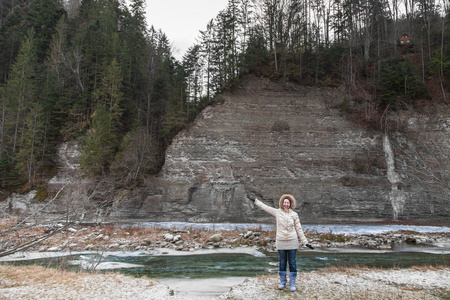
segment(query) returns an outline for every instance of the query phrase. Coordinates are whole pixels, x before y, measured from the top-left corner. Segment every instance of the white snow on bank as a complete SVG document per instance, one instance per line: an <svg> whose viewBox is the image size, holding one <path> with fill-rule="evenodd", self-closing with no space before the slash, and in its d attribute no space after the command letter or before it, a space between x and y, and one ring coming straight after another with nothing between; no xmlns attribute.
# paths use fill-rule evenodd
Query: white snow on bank
<svg viewBox="0 0 450 300"><path fill-rule="evenodd" d="M327 232L331 232L335 234L357 235L381 234L385 233L398 231L402 230L407 231L411 231L421 233L431 233L446 232L450 232L450 227L429 226L407 225L303 225L304 230L315 231L320 233Z"/></svg>
<svg viewBox="0 0 450 300"><path fill-rule="evenodd" d="M232 287L243 283L248 277L224 277L222 278L206 278L202 279L180 278L175 278L159 279L159 282L168 286L174 290L174 294L187 299L212 299L219 295L224 293L229 292Z"/></svg>
<svg viewBox="0 0 450 300"><path fill-rule="evenodd" d="M133 256L146 256L150 255L155 256L174 256L197 255L222 254L247 254L252 255L258 257L266 257L262 252L258 251L256 247L237 247L235 248L228 248L206 249L198 249L192 252L188 251L179 251L174 249L168 248L155 248L154 250L138 251L134 251L106 252L102 253L107 256L108 255L116 256L118 257L122 256L126 257Z"/></svg>
<svg viewBox="0 0 450 300"><path fill-rule="evenodd" d="M72 265L77 265L81 267L82 269L87 270L113 270L117 269L136 268L142 268L146 266L142 265L128 263L118 262L97 262L94 260L84 259L80 258L80 260L73 260L69 262Z"/></svg>
<svg viewBox="0 0 450 300"><path fill-rule="evenodd" d="M94 255L98 256L100 254L104 257L108 256L123 257L154 256L174 256L197 255L222 254L248 254L257 257L265 257L265 254L257 250L256 247L238 247L234 248L204 249L199 249L193 252L185 251L178 251L174 249L166 248L158 248L153 250L137 251L116 251L104 252L90 251L68 252L18 252L4 257L0 257L0 262L15 261L20 261L62 257L73 255L81 255L81 260L83 260L83 256ZM91 257L87 257L85 260L91 263L96 260ZM106 268L112 269L112 265L106 265L106 263L99 263ZM120 266L117 268L128 267L136 267L135 265L129 264L129 266Z"/></svg>
<svg viewBox="0 0 450 300"><path fill-rule="evenodd" d="M178 222L127 222L118 224L118 225L126 227L126 226L150 228L178 229L183 229L187 230L191 229L210 230L244 230L255 229L263 231L267 231L272 230L275 228L273 224L246 223L200 223Z"/></svg>
<svg viewBox="0 0 450 300"><path fill-rule="evenodd" d="M17 252L8 256L0 257L0 262L17 261L22 261L40 259L52 258L65 257L71 255L87 254L94 253L94 252L85 251L81 252L41 252L31 251L29 252Z"/></svg>

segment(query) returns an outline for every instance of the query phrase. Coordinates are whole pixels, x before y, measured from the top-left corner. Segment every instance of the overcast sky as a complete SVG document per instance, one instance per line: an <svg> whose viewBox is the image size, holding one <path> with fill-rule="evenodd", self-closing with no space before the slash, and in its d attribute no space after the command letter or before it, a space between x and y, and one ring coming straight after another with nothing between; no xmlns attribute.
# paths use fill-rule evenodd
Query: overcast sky
<svg viewBox="0 0 450 300"><path fill-rule="evenodd" d="M177 59L181 59L187 49L195 43L195 39L198 38L200 30L205 30L207 25L210 20L215 18L220 11L226 8L228 0L146 0L147 22L149 26L153 25L157 29L161 29L167 36L172 43L173 53Z"/></svg>

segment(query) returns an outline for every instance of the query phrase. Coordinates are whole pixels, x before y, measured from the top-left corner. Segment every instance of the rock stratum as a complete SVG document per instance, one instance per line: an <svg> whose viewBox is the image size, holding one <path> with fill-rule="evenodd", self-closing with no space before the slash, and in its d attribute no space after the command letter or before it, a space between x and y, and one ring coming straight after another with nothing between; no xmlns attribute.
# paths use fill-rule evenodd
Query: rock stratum
<svg viewBox="0 0 450 300"><path fill-rule="evenodd" d="M304 223L361 222L409 220L433 223L450 224L450 113L447 105L429 104L426 111L421 112L405 110L382 114L383 130L368 129L349 118L349 114L342 109L343 103L354 104L358 102L342 89L310 87L301 85L275 83L265 78L247 77L232 91L218 96L215 104L205 108L190 126L176 136L166 153L165 163L159 175L150 177L139 187L106 190L97 182L79 177L77 159L80 155L76 143L61 144L59 155L61 163L60 172L48 182L48 190L58 196L41 203L14 194L2 205L11 212L25 213L39 210L52 215L70 214L85 220L115 220L136 219L154 221L219 222L273 222L273 217L259 210L246 197L254 194L268 205L278 207L279 196L286 193L294 195L298 203L296 210Z"/></svg>
<svg viewBox="0 0 450 300"><path fill-rule="evenodd" d="M117 219L130 218L198 222L267 222L273 218L254 207L252 202L246 199L248 194L256 195L268 205L278 206L279 197L286 193L294 195L298 203L296 210L303 222L314 223L396 220L448 221L450 216L449 205L450 194L448 189L450 146L450 116L448 108L423 115L404 112L387 118L395 118L395 123L402 127L402 131L384 132L366 129L349 120L340 108L345 99L351 99L349 95L337 88L322 88L276 83L264 78L246 78L233 92L221 95L215 105L205 108L190 127L177 135L167 152L164 166L159 176L148 180L145 187L134 193L129 193L113 206L111 217Z"/></svg>

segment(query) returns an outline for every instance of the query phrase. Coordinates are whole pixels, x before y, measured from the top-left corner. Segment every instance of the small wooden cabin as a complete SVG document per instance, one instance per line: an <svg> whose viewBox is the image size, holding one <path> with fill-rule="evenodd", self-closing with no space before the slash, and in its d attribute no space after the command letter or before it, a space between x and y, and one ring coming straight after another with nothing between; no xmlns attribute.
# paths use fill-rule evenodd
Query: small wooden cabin
<svg viewBox="0 0 450 300"><path fill-rule="evenodd" d="M402 45L411 43L410 42L410 38L408 34L404 33L400 39L400 44Z"/></svg>

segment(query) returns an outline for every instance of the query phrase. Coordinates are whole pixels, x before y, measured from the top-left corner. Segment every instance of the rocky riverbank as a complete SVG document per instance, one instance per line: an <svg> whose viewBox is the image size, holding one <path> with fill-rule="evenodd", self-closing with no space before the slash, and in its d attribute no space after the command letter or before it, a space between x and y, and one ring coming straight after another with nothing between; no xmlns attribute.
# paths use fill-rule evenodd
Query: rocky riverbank
<svg viewBox="0 0 450 300"><path fill-rule="evenodd" d="M173 229L133 227L124 227L107 224L103 225L75 225L63 228L63 224L48 226L36 226L21 230L19 235L17 231L3 232L0 244L0 252L16 248L20 245L37 239L60 227L60 232L27 249L27 251L50 252L81 251L89 250L108 251L133 251L163 249L169 249L177 251L188 251L192 252L202 249L215 249L245 247L257 247L260 251L267 252L275 251L275 232L258 230L258 228L247 230L215 230L185 229L181 230ZM305 232L310 242L316 249L339 248L356 248L389 250L396 246L404 244L413 245L424 245L440 247L446 247L450 245L450 232L432 233L423 233L405 230L376 234L358 234L354 235L334 234L330 232L322 233L311 231Z"/></svg>

